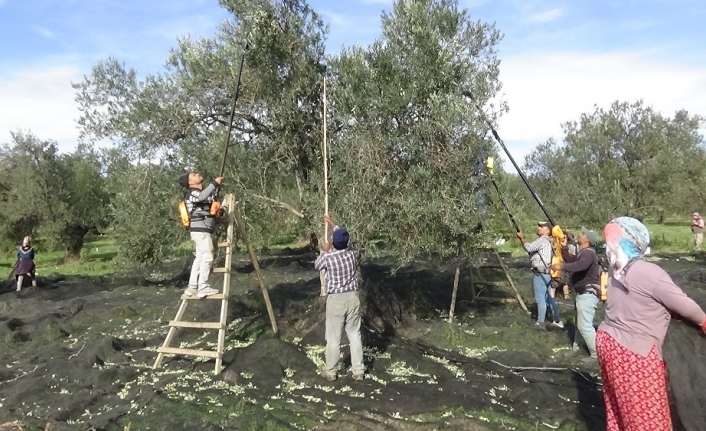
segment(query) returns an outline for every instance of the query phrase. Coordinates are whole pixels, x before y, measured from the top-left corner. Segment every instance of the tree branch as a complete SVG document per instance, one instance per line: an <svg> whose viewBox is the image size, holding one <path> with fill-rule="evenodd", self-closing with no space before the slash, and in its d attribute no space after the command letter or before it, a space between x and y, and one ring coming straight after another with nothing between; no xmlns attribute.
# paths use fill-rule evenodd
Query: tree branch
<svg viewBox="0 0 706 431"><path fill-rule="evenodd" d="M271 198L253 193L247 192L247 194L253 197L273 203L283 208L288 210L300 218L305 218L304 214L296 209L292 206L284 202Z"/></svg>

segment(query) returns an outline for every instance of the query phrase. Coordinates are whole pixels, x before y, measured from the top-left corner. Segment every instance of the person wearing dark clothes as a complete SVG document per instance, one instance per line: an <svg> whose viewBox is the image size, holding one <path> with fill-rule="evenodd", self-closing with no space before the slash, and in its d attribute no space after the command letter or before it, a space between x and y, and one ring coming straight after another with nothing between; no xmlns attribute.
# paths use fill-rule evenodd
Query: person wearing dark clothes
<svg viewBox="0 0 706 431"><path fill-rule="evenodd" d="M598 256L594 248L598 243L599 239L596 233L582 226L582 232L577 236L578 251L575 255L571 254L568 248L566 239L562 240L562 257L565 262L552 265L552 269L565 271L571 274L571 283L576 294L575 299L576 314L575 318L577 330L574 337L573 350L578 351L581 337L584 341L592 359L596 361L596 331L593 323L600 296L600 269Z"/></svg>
<svg viewBox="0 0 706 431"><path fill-rule="evenodd" d="M35 275L35 267L34 260L35 254L31 244L31 237L27 236L23 239L22 246L18 249L17 254L18 261L15 273L17 284L16 291L21 291L25 276L29 276L31 279L33 288L37 286Z"/></svg>
<svg viewBox="0 0 706 431"><path fill-rule="evenodd" d="M467 182L475 191L476 203L480 217L478 228L481 228L486 225L487 207L487 194L486 189L488 178L493 174L494 163L493 158L490 154L487 149L483 148L480 153L472 172L468 174Z"/></svg>

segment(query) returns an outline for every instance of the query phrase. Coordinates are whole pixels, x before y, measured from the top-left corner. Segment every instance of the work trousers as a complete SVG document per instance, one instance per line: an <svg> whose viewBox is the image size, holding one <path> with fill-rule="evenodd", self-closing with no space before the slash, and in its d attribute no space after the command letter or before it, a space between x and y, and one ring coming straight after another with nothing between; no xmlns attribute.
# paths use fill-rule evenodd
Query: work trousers
<svg viewBox="0 0 706 431"><path fill-rule="evenodd" d="M189 286L202 290L210 287L208 280L211 271L212 263L214 258L213 253L214 249L213 240L211 234L207 232L191 232L190 235L195 247L195 258L191 270L189 281Z"/></svg>
<svg viewBox="0 0 706 431"><path fill-rule="evenodd" d="M596 295L589 293L576 295L575 303L576 309L576 329L574 340L574 349L578 348L582 339L587 347L591 357L596 358L596 331L594 325L594 319L599 300Z"/></svg>
<svg viewBox="0 0 706 431"><path fill-rule="evenodd" d="M537 322L541 324L545 322L546 314L548 305L551 307L553 316L553 321L558 323L561 319L559 309L555 299L550 296L550 288L551 278L549 274L544 273L534 272L532 280L535 300L537 304L538 311Z"/></svg>
<svg viewBox="0 0 706 431"><path fill-rule="evenodd" d="M329 293L327 297L326 310L326 367L324 371L327 375L335 375L338 362L340 358L340 345L342 332L344 328L350 345L351 361L351 370L353 375L360 375L364 374L363 351L360 330L361 321L360 316L360 302L357 290L343 293Z"/></svg>

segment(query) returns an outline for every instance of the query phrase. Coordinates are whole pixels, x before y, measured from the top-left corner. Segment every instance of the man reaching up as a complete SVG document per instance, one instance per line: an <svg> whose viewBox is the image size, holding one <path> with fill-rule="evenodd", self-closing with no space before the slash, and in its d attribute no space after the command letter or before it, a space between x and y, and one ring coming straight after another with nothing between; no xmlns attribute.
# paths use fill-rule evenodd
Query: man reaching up
<svg viewBox="0 0 706 431"><path fill-rule="evenodd" d="M200 174L191 172L179 178L178 183L183 187L188 189L184 197L186 209L189 214L190 223L189 228L190 236L195 246L195 257L191 270L188 287L184 293L190 296L196 295L201 298L219 293L219 291L210 287L208 280L212 268L214 246L212 235L215 229L216 219L210 212L211 203L214 201L217 188L224 182L222 177L216 178L207 187L203 187L203 178Z"/></svg>
<svg viewBox="0 0 706 431"><path fill-rule="evenodd" d="M363 350L360 329L360 303L358 291L357 262L355 254L350 243L350 237L347 230L339 227L326 215L323 220L333 228L333 234L332 238L333 250L328 242L322 243L322 250L315 262L315 268L319 271L326 269L326 290L327 294L326 313L326 366L322 373L323 377L330 381L336 380L337 376L336 369L340 356L340 343L342 331L345 328L350 347L353 379L358 380L364 380Z"/></svg>
<svg viewBox="0 0 706 431"><path fill-rule="evenodd" d="M591 358L596 359L596 331L593 323L600 296L600 268L598 256L594 248L599 243L598 235L594 232L583 227L577 238L579 250L576 255L570 255L566 239L562 240L562 255L564 262L552 265L552 270L563 270L571 273L571 282L576 293L575 301L576 313L576 326L578 330L574 337L573 350L578 351L581 337L586 344Z"/></svg>

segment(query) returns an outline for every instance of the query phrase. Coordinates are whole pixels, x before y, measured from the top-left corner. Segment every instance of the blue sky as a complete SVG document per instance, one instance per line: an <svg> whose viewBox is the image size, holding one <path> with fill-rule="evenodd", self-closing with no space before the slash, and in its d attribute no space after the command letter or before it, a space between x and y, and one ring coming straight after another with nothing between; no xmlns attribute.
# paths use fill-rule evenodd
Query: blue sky
<svg viewBox="0 0 706 431"><path fill-rule="evenodd" d="M537 144L551 137L561 138L561 123L579 118L580 113L592 111L594 106L608 107L614 100L631 101L641 99L667 116L682 108L695 114L706 115L706 0L613 0L572 1L550 0L460 0L461 6L468 8L472 18L494 23L505 35L499 47L503 88L500 97L509 104L510 112L500 120L498 130L518 162ZM30 130L43 139L56 139L66 152L75 147L78 133L75 121L78 116L71 82L80 81L96 62L109 56L117 58L143 75L160 71L178 36L211 36L228 13L213 0L0 0L0 143L9 142L11 130ZM380 13L391 8L392 0L351 0L338 2L311 0L311 4L330 25L328 50L332 55L343 45L368 44L380 35Z"/></svg>

